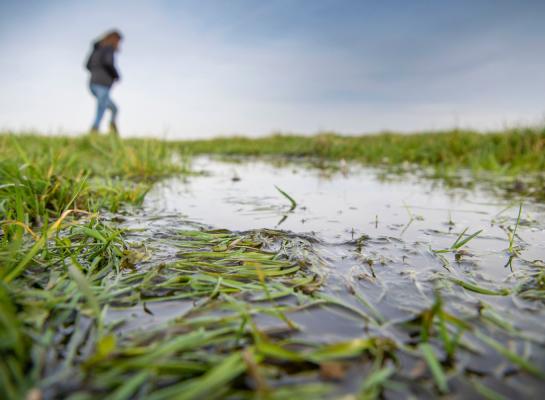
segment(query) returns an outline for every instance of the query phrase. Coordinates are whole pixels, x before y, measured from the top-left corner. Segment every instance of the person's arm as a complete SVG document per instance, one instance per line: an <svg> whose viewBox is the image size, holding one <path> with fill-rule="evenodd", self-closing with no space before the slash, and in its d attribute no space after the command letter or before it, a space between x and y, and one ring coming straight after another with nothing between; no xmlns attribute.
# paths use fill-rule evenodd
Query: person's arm
<svg viewBox="0 0 545 400"><path fill-rule="evenodd" d="M95 42L94 44L93 42L92 50L89 55L86 63L85 66L88 71L91 71L93 65L92 64L93 58L97 52L97 51L99 48L99 42Z"/></svg>
<svg viewBox="0 0 545 400"><path fill-rule="evenodd" d="M88 71L91 71L91 58L93 54L93 53L90 54L88 58L86 63L85 66Z"/></svg>
<svg viewBox="0 0 545 400"><path fill-rule="evenodd" d="M120 77L118 72L114 64L114 52L113 48L108 47L104 52L102 59L102 62L103 66L109 74L114 80L119 80Z"/></svg>

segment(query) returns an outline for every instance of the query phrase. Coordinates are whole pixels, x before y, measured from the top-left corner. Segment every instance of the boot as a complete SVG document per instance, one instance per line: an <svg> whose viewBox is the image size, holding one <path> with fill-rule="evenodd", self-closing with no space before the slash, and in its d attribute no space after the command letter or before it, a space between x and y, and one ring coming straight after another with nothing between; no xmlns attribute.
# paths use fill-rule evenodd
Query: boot
<svg viewBox="0 0 545 400"><path fill-rule="evenodd" d="M110 125L110 133L111 133L116 136L120 135L119 134L117 126L115 122L111 122Z"/></svg>

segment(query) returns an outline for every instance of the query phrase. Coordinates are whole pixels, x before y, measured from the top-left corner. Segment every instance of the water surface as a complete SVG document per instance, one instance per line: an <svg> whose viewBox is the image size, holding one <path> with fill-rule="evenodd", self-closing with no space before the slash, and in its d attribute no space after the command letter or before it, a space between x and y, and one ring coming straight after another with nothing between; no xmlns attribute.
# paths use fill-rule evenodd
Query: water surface
<svg viewBox="0 0 545 400"><path fill-rule="evenodd" d="M331 305L301 310L288 316L302 328L293 337L325 344L377 334L406 345L417 343L418 331L410 324L435 303L437 290L441 293L446 310L454 315L471 320L475 328L489 335L543 368L545 364L545 315L543 300L515 294L515 290L536 284L532 277L543 269L545 256L545 206L528 199L508 199L477 185L471 189L446 187L439 181L424 179L413 174L391 175L382 170L341 163L322 168L313 168L301 162L274 162L253 159L235 162L199 158L193 166L203 174L181 179L173 178L160 183L147 195L142 211L128 219L127 226L139 229L130 234L131 241L147 243L153 255L147 264L170 261L176 258L176 249L169 245L169 238L179 229L227 229L238 232L267 229L287 232L304 254L316 260L326 277L320 293L337 299L349 307ZM476 376L488 386L508 396L532 396L545 386L542 381L519 371L496 352L484 346L471 331L463 335L465 349L457 354L458 376L452 379L456 394L461 398L475 395L473 389L468 389L467 380ZM182 317L192 306L186 301L177 306L171 302L155 305L154 316L124 325L128 331ZM434 250L449 249L465 229L466 235L481 232L457 251L438 253ZM509 295L483 294L463 287L456 281L467 282L488 290L510 289L514 292ZM406 378L413 394L425 396L411 379L418 362L409 357ZM361 375L348 373L345 381L339 385L339 393L351 393ZM281 320L259 315L256 320L261 327L282 329ZM351 311L350 307L373 316L382 322L377 326ZM290 203L274 186L279 187L296 200L297 207L290 211ZM509 234L517 226L512 243L517 252L509 251ZM508 333L490 321L499 316ZM115 321L115 311L127 316L126 310L113 311L108 317ZM480 318L483 312L492 315L487 321ZM518 208L522 202L522 214L517 224Z"/></svg>

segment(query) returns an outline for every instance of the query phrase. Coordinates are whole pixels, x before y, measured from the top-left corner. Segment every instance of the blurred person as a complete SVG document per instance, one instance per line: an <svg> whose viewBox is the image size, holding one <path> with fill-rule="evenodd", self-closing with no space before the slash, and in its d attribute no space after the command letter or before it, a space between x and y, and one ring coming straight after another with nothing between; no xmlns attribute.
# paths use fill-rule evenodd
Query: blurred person
<svg viewBox="0 0 545 400"><path fill-rule="evenodd" d="M118 110L117 106L110 97L110 91L114 82L119 81L120 76L115 66L115 53L118 51L122 36L120 32L116 30L112 30L103 35L100 39L94 42L92 52L88 59L86 66L90 73L90 90L96 99L97 103L96 116L91 129L91 133L98 133L101 121L107 108L111 111L110 127L110 131L117 135L118 131L116 121Z"/></svg>

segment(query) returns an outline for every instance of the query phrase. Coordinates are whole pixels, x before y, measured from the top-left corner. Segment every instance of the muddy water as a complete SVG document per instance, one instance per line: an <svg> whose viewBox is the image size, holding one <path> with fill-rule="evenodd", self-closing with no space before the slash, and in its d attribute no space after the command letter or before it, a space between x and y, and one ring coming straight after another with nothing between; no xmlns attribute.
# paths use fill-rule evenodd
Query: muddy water
<svg viewBox="0 0 545 400"><path fill-rule="evenodd" d="M542 268L545 257L545 207L528 199L508 200L478 186L472 190L446 188L436 181L421 179L412 175L385 175L383 171L342 164L326 169L310 168L300 163L276 163L253 160L229 163L201 157L192 166L204 174L184 179L169 179L157 185L147 196L140 216L133 216L128 223L132 228L143 228L130 236L133 241L148 241L154 252L153 262L169 261L176 253L168 244L169 233L178 229L223 228L235 231L246 231L266 228L291 232L311 246L327 277L321 292L372 315L382 322L379 326L370 324L344 307L329 306L292 313L289 317L303 329L296 335L302 339L326 343L365 336L375 333L405 344L414 343L419 332L413 328L402 328L434 303L436 289L440 290L448 313L475 320L475 326L545 369L545 308L542 301L513 295L506 296L486 295L462 288L449 278L455 278L491 290L527 286L529 276ZM455 393L462 397L475 396L474 389L468 389L466 375L483 377L484 384L507 396L533 396L545 386L538 378L520 373L507 361L468 333L464 337L471 350L457 354L460 374L454 378ZM124 329L140 329L181 316L191 308L190 302L182 302L179 307L170 303L156 304L153 313L142 319L143 313L135 311ZM437 254L433 250L449 248L467 227L467 234L482 231L456 254L452 252ZM511 334L477 320L482 310L489 310L510 326ZM510 258L508 233L513 230L517 220L520 200L524 203L514 242L519 254ZM349 393L356 388L358 374L350 373L338 393ZM110 321L127 317L127 310L112 310L108 317ZM297 201L297 207L290 211L290 202L276 189L275 184ZM258 324L269 327L280 322L259 317ZM423 394L419 387L409 382L413 394ZM399 359L400 363L416 361Z"/></svg>

